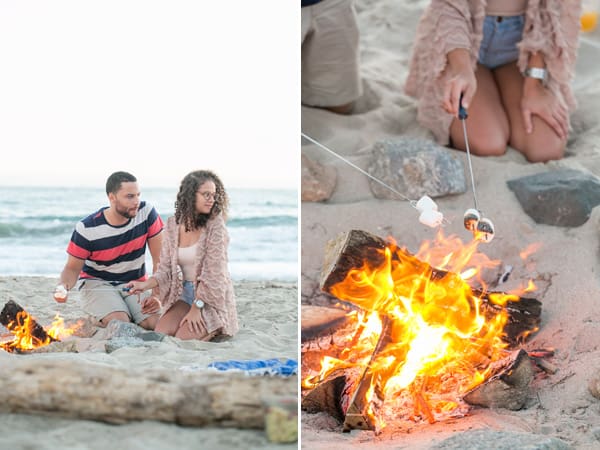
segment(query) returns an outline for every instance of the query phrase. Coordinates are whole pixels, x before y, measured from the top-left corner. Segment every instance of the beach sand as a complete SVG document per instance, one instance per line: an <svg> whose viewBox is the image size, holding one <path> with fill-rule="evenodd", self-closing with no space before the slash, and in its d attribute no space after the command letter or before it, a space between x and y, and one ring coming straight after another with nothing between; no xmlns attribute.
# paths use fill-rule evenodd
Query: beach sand
<svg viewBox="0 0 600 450"><path fill-rule="evenodd" d="M545 164L531 164L511 148L502 157L472 158L479 203L496 228L496 238L478 248L489 257L513 268L510 280L515 286L532 278L538 288L531 296L542 301L542 320L540 329L526 344L527 349L550 347L556 349L556 356L549 360L559 368L554 375L537 376L532 385L533 393L524 410L515 411L474 408L467 417L437 424L389 424L378 437L368 430L342 433L340 425L323 413L315 414L302 413L302 447L314 449L370 448L427 448L462 431L483 428L508 432L523 432L562 439L574 448L600 448L600 402L587 391L588 380L600 372L600 263L599 259L600 209L595 207L589 220L577 228L567 228L536 224L522 209L515 196L506 185L507 180L560 168L584 170L600 177L600 31L582 35L574 85L579 108L572 116L573 127L565 159ZM358 0L356 4L361 35L361 70L365 94L358 102L358 114L343 116L302 106L302 131L338 152L365 170L371 147L378 140L406 135L429 138L429 133L417 125L415 102L403 93L412 41L418 19L428 1L397 2L391 0L372 1ZM436 231L419 223L417 211L406 201L378 200L371 193L365 176L303 139L301 152L320 164L337 169L337 185L330 199L321 203L303 202L301 213L301 296L303 304L320 304L318 285L326 243L346 230L363 229L384 238L390 236L411 252L417 251L422 240L434 240ZM459 235L465 242L471 238L463 227L462 214L473 205L467 177L467 190L464 194L434 199L449 222L443 233ZM541 248L524 262L519 259L519 251L537 242ZM466 154L448 149L457 155L467 169Z"/></svg>
<svg viewBox="0 0 600 450"><path fill-rule="evenodd" d="M298 359L297 323L298 293L296 283L280 282L239 281L234 283L240 326L239 334L228 340L214 343L186 341L168 337L161 342L149 342L142 347L124 347L106 354L100 331L90 338L71 338L83 343L81 353L49 353L18 355L0 351L0 363L5 367L18 358L68 360L74 364L95 363L123 369L138 368L195 371L204 371L209 363L218 361L281 358ZM294 448L297 444L270 444L263 430L245 430L226 428L196 428L152 421L134 422L122 425L114 425L88 420L73 420L56 417L0 413L0 448L79 449L123 449L262 448ZM14 300L30 313L44 327L49 326L57 312L70 324L86 316L78 306L78 296L74 293L64 305L57 304L50 296L58 280L44 277L0 277L0 297L2 306L9 300ZM6 334L6 329L0 326L0 334Z"/></svg>

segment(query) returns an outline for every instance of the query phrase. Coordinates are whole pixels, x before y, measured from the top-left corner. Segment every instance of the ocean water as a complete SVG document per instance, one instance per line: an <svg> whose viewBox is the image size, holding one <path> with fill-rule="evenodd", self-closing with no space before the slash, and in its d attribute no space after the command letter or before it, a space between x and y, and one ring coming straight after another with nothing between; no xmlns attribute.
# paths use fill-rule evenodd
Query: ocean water
<svg viewBox="0 0 600 450"><path fill-rule="evenodd" d="M20 275L32 275L58 277L67 259L66 248L76 222L101 207L109 204L103 188L13 187L0 187L0 276ZM229 269L233 280L267 280L296 281L298 270L298 202L296 190L244 189L229 189L230 204L227 225L230 237L229 256ZM174 203L178 188L142 188L141 198L154 206L164 220L174 213ZM147 269L152 267L150 256L147 252Z"/></svg>

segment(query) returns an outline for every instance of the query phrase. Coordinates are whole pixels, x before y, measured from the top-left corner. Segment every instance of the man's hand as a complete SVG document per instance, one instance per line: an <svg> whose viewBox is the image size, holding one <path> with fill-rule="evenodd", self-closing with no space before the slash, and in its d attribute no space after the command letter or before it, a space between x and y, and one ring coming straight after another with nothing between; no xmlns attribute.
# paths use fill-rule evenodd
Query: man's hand
<svg viewBox="0 0 600 450"><path fill-rule="evenodd" d="M68 291L64 285L60 284L55 288L54 295L54 300L59 303L65 303L67 299L68 295Z"/></svg>

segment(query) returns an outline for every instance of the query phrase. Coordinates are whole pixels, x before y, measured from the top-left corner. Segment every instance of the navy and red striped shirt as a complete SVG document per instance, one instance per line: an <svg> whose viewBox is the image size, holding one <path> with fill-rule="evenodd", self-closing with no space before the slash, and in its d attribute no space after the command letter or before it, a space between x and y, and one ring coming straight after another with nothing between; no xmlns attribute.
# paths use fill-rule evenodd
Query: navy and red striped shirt
<svg viewBox="0 0 600 450"><path fill-rule="evenodd" d="M83 279L90 278L99 278L116 284L146 279L145 256L147 240L161 232L163 228L163 222L154 207L142 200L136 216L130 219L126 224L118 226L110 225L106 220L103 213L108 207L104 207L80 221L76 225L67 249L68 254L85 261L79 277Z"/></svg>

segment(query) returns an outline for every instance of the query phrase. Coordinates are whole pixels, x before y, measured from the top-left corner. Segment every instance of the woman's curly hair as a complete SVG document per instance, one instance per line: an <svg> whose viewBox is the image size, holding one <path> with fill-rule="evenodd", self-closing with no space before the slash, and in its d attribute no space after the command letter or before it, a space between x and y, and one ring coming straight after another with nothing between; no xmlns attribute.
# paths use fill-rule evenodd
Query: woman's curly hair
<svg viewBox="0 0 600 450"><path fill-rule="evenodd" d="M229 203L227 194L221 181L217 175L210 171L206 170L200 170L191 172L185 176L181 182L175 205L175 219L177 224L183 224L187 232L205 226L209 219L221 213L226 220ZM195 208L196 200L196 194L201 185L208 181L212 181L216 187L215 201L211 210L208 214L197 213Z"/></svg>

